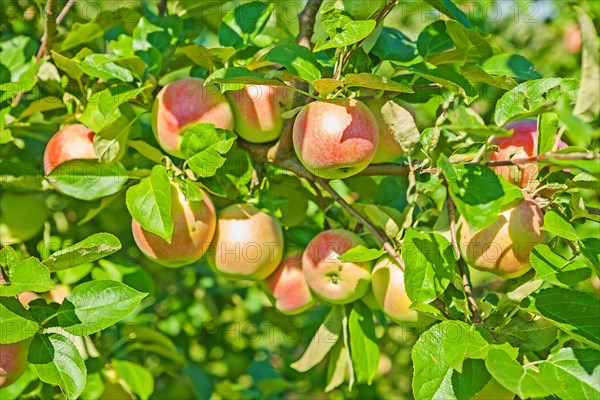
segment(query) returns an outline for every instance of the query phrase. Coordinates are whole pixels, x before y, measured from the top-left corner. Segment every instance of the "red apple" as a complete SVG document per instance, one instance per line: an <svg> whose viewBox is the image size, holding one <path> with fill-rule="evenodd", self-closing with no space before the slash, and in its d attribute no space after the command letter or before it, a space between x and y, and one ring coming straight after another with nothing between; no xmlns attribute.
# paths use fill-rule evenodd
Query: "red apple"
<svg viewBox="0 0 600 400"><path fill-rule="evenodd" d="M150 259L162 265L169 267L179 267L190 264L200 259L207 250L215 233L216 221L216 213L212 202L208 194L204 193L202 201L187 201L177 182L171 182L171 205L170 214L174 223L174 228L170 244L156 234L146 231L136 220L132 220L132 229L134 240L142 252Z"/></svg>
<svg viewBox="0 0 600 400"><path fill-rule="evenodd" d="M317 176L328 179L342 179L353 175L365 169L374 157L378 143L378 129L377 122L369 109L359 101L349 98L332 100L312 102L305 106L296 117L293 129L293 141L296 152L300 160L305 167Z"/></svg>
<svg viewBox="0 0 600 400"><path fill-rule="evenodd" d="M578 54L581 52L582 44L582 40L581 31L578 25L571 25L565 32L563 36L563 42L564 46L569 53L574 54Z"/></svg>
<svg viewBox="0 0 600 400"><path fill-rule="evenodd" d="M532 200L526 199L519 202L515 205L509 205L502 211L497 220L490 225L476 232L472 232L463 216L459 218L459 228L460 250L466 262L473 267L480 270L492 272L502 277L509 278L517 277L527 272L531 267L529 256L534 246L546 242L546 233L541 230L544 219L542 209Z"/></svg>
<svg viewBox="0 0 600 400"><path fill-rule="evenodd" d="M385 255L377 261L373 270L371 278L371 283L374 296L379 306L390 319L396 322L400 322L410 320L415 320L417 315L416 312L410 309L411 302L406 293L404 282L404 273L396 262L390 257Z"/></svg>
<svg viewBox="0 0 600 400"><path fill-rule="evenodd" d="M252 85L248 84L243 89L227 92L227 96L230 102L233 111L235 122L234 130L236 134L246 141L254 143L263 143L272 141L276 139L281 135L284 121L281 115L290 103L293 95L292 91L286 87L282 86Z"/></svg>
<svg viewBox="0 0 600 400"><path fill-rule="evenodd" d="M174 156L184 158L180 148L182 137L181 133L188 126L195 123L213 123L216 127L226 129L233 130L233 116L231 108L224 95L220 93L216 86L204 86L204 80L196 78L186 78L167 84L158 94L154 103L152 115L152 127L158 142L165 151Z"/></svg>
<svg viewBox="0 0 600 400"><path fill-rule="evenodd" d="M50 174L54 168L65 162L76 159L98 159L93 146L93 141L94 133L88 128L80 124L69 125L58 131L47 143L44 154L44 170L46 175Z"/></svg>
<svg viewBox="0 0 600 400"><path fill-rule="evenodd" d="M318 234L310 241L303 255L302 266L308 284L314 293L320 298L328 302L336 304L346 304L359 299L369 291L372 262L341 262L338 257L350 249L358 245L365 245L364 241L357 235L352 232L342 229L331 229Z"/></svg>
<svg viewBox="0 0 600 400"><path fill-rule="evenodd" d="M379 134L379 140L376 153L371 163L375 164L380 163L391 162L395 160L404 153L401 146L395 138L389 127L384 120L381 113L381 108L390 100L384 99L378 99L366 103L369 108L372 112L377 122Z"/></svg>
<svg viewBox="0 0 600 400"><path fill-rule="evenodd" d="M8 344L0 344L0 388L2 388L10 385L20 378L27 369L29 364L27 358L30 340L27 340Z"/></svg>
<svg viewBox="0 0 600 400"><path fill-rule="evenodd" d="M234 204L222 210L219 214L217 222L217 227L211 250L208 255L209 265L217 272L226 277L236 279L259 280L264 279L272 273L280 263L283 257L284 242L282 229L278 220L274 217L258 209L250 204Z"/></svg>
<svg viewBox="0 0 600 400"><path fill-rule="evenodd" d="M275 307L284 314L292 315L300 313L308 309L314 305L315 301L305 278L302 268L302 252L293 252L286 257L277 268L266 280L266 284L275 299Z"/></svg>

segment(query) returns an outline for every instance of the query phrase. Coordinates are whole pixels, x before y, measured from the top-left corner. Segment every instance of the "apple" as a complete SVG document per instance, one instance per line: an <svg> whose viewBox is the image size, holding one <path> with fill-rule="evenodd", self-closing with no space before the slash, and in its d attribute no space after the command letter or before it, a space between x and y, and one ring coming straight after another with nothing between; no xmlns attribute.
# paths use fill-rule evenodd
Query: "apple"
<svg viewBox="0 0 600 400"><path fill-rule="evenodd" d="M27 369L29 364L27 358L30 340L28 340L7 344L0 344L0 388L2 388L10 385L20 378Z"/></svg>
<svg viewBox="0 0 600 400"><path fill-rule="evenodd" d="M266 279L265 283L275 299L275 306L282 314L292 315L300 313L310 308L315 304L315 300L306 281L302 267L302 252L296 251L286 256L276 270Z"/></svg>
<svg viewBox="0 0 600 400"><path fill-rule="evenodd" d="M516 205L512 204L505 207L495 222L479 231L472 233L466 221L462 215L459 219L458 226L459 246L464 259L470 266L483 271L488 271L505 278L513 278L525 274L531 267L529 256L534 246L546 242L546 233L541 230L544 218L542 210L532 199L519 200Z"/></svg>
<svg viewBox="0 0 600 400"><path fill-rule="evenodd" d="M196 78L186 78L167 84L158 94L153 105L152 118L152 128L159 144L167 153L180 158L185 158L180 148L183 130L193 123L211 123L220 128L232 130L234 125L232 110L225 96L221 94L216 86L204 86L204 80Z"/></svg>
<svg viewBox="0 0 600 400"><path fill-rule="evenodd" d="M227 92L227 96L230 102L234 117L234 131L238 136L247 141L253 143L264 143L272 141L278 138L281 134L283 127L284 121L281 115L290 103L293 95L291 90L286 87L282 86L254 85L248 84L243 89Z"/></svg>
<svg viewBox="0 0 600 400"><path fill-rule="evenodd" d="M377 122L379 135L379 140L375 156L371 162L374 164L394 161L404 153L401 146L396 140L392 132L389 127L384 121L381 112L381 108L390 100L384 99L378 99L366 103L373 114Z"/></svg>
<svg viewBox="0 0 600 400"><path fill-rule="evenodd" d="M327 179L342 179L353 175L365 169L375 156L379 138L377 122L371 111L362 103L354 99L345 98L323 101L315 101L305 106L296 117L293 128L293 143L298 157L304 166L315 175Z"/></svg>
<svg viewBox="0 0 600 400"><path fill-rule="evenodd" d="M45 296L47 299L53 302L57 303L62 304L64 300L71 292L71 291L70 287L65 285L57 284L55 288L55 289L50 290Z"/></svg>
<svg viewBox="0 0 600 400"><path fill-rule="evenodd" d="M564 46L569 53L574 54L578 54L581 52L582 44L582 40L581 31L578 25L572 25L568 27L563 36L563 42Z"/></svg>
<svg viewBox="0 0 600 400"><path fill-rule="evenodd" d="M97 159L93 144L94 133L88 128L80 124L69 125L58 131L48 142L45 149L43 158L45 175L48 175L59 165L65 162L76 159Z"/></svg>
<svg viewBox="0 0 600 400"><path fill-rule="evenodd" d="M217 227L211 250L208 255L209 265L218 273L226 277L235 279L262 280L272 274L283 259L284 241L282 229L278 220L265 212L259 210L251 204L234 204L220 211L217 221Z"/></svg>
<svg viewBox="0 0 600 400"><path fill-rule="evenodd" d="M2 245L6 245L18 242L24 242L33 238L41 232L47 219L45 198L39 194L12 193L7 192L1 194L0 209L0 241Z"/></svg>
<svg viewBox="0 0 600 400"><path fill-rule="evenodd" d="M355 233L342 229L331 229L319 233L310 241L303 254L302 267L308 284L316 296L327 302L335 304L346 304L359 299L366 294L370 286L372 262L344 262L339 260L339 256L357 245L365 245L364 241Z"/></svg>
<svg viewBox="0 0 600 400"><path fill-rule="evenodd" d="M167 267L179 267L190 264L200 259L207 250L215 233L216 223L216 212L210 197L204 191L202 201L187 201L178 183L171 181L171 203L170 214L174 223L173 233L170 244L159 236L142 228L140 224L133 218L132 223L132 229L134 240L139 248L149 259Z"/></svg>
<svg viewBox="0 0 600 400"><path fill-rule="evenodd" d="M375 264L371 278L371 284L376 301L380 308L393 322L400 322L410 320L416 320L417 314L415 311L409 309L411 302L406 293L404 282L404 273L394 259L387 255L383 255Z"/></svg>

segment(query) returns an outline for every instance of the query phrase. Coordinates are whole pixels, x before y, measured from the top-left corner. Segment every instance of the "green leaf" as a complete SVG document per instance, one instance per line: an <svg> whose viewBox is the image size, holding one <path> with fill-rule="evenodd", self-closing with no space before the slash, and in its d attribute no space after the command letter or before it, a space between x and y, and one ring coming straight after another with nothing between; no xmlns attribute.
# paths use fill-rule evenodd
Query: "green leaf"
<svg viewBox="0 0 600 400"><path fill-rule="evenodd" d="M381 107L381 115L383 122L387 127L388 131L392 133L395 141L399 143L403 151L409 154L413 153L415 145L419 143L420 135L414 118L410 112L395 102L390 100Z"/></svg>
<svg viewBox="0 0 600 400"><path fill-rule="evenodd" d="M140 115L136 115L134 110L129 104L125 104L120 107L121 116L115 121L109 125L104 126L102 130L95 132L93 145L95 152L101 163L108 165L113 165L122 158L126 151L128 139L133 126L136 124Z"/></svg>
<svg viewBox="0 0 600 400"><path fill-rule="evenodd" d="M64 249L57 251L42 262L51 271L57 271L89 263L112 254L121 249L121 244L118 238L109 233L96 233L77 243Z"/></svg>
<svg viewBox="0 0 600 400"><path fill-rule="evenodd" d="M210 177L215 175L218 169L224 165L226 158L222 156L227 153L232 147L236 139L236 135L227 130L216 128L213 124L203 123L197 123L189 127L184 131L181 146L182 151L186 157L189 166L196 175L200 177Z"/></svg>
<svg viewBox="0 0 600 400"><path fill-rule="evenodd" d="M163 160L165 156L159 149L151 145L144 141L140 140L129 140L128 143L129 147L131 147L141 154L141 155L157 164L162 164Z"/></svg>
<svg viewBox="0 0 600 400"><path fill-rule="evenodd" d="M428 80L439 84L452 91L453 93L467 97L473 97L478 94L477 90L469 83L467 79L455 71L453 66L434 67L424 63L420 63L404 67L405 68L422 77Z"/></svg>
<svg viewBox="0 0 600 400"><path fill-rule="evenodd" d="M589 349L561 348L556 354L551 354L549 358L539 366L540 373L547 378L561 383L561 388L553 392L558 398L571 400L600 398L600 354L597 350Z"/></svg>
<svg viewBox="0 0 600 400"><path fill-rule="evenodd" d="M348 350L344 345L342 341L338 341L331 351L327 371L327 385L324 391L327 393L338 387L343 383L348 372L348 362L350 358Z"/></svg>
<svg viewBox="0 0 600 400"><path fill-rule="evenodd" d="M16 298L10 297L2 297L0 300L0 344L8 344L23 341L35 335L39 328L37 323L31 318L23 307Z"/></svg>
<svg viewBox="0 0 600 400"><path fill-rule="evenodd" d="M525 80L540 79L541 75L536 71L534 65L529 60L522 56L517 54L502 53L493 56L483 61L481 65L481 68L491 75L500 76L507 76L515 79L524 81Z"/></svg>
<svg viewBox="0 0 600 400"><path fill-rule="evenodd" d="M295 44L284 44L273 47L267 54L264 59L273 63L283 65L291 74L300 78L310 83L315 80L321 78L321 74L315 54L305 47Z"/></svg>
<svg viewBox="0 0 600 400"><path fill-rule="evenodd" d="M92 22L84 23L74 22L70 28L67 36L60 44L60 51L64 52L73 48L100 38L104 35L104 29L99 24Z"/></svg>
<svg viewBox="0 0 600 400"><path fill-rule="evenodd" d="M256 1L243 4L228 12L223 17L223 22L220 26L219 33L219 41L222 46L230 46L238 49L243 47L252 43L253 39L261 32L269 20L269 18L274 9L274 5Z"/></svg>
<svg viewBox="0 0 600 400"><path fill-rule="evenodd" d="M544 79L532 80L521 84L504 94L497 102L494 118L496 125L503 126L508 123L515 120L537 115L549 110L554 107L555 103L562 94L574 95L573 86L576 82L575 80L556 78L548 78Z"/></svg>
<svg viewBox="0 0 600 400"><path fill-rule="evenodd" d="M129 211L133 218L140 224L142 228L159 236L170 244L174 227L174 223L171 214L171 184L168 177L166 167L159 165L155 165L149 177L142 179L139 184L132 186L127 190L126 197L126 204Z"/></svg>
<svg viewBox="0 0 600 400"><path fill-rule="evenodd" d="M315 45L314 51L316 52L328 49L349 46L362 40L368 36L375 28L376 24L374 20L355 21L348 19L341 23L335 34L329 40L320 42Z"/></svg>
<svg viewBox="0 0 600 400"><path fill-rule="evenodd" d="M440 53L452 49L455 45L450 37L446 32L446 22L441 20L432 23L423 29L419 35L417 42L417 47L419 54L423 57L433 54Z"/></svg>
<svg viewBox="0 0 600 400"><path fill-rule="evenodd" d="M116 62L122 58L115 55L109 54L92 54L85 57L80 63L81 70L87 75L101 79L105 81L117 80L123 82L134 82L134 75L129 69L118 65Z"/></svg>
<svg viewBox="0 0 600 400"><path fill-rule="evenodd" d="M406 265L405 280L406 292L412 302L427 303L437 298L449 286L456 269L456 263L450 242L441 235L434 233L420 233L415 230L407 230L402 247L402 257Z"/></svg>
<svg viewBox="0 0 600 400"><path fill-rule="evenodd" d="M58 320L60 325L65 331L78 336L88 335L98 332L111 326L128 316L139 304L147 294L139 292L122 283L111 280L97 280L78 285L65 299L58 312Z"/></svg>
<svg viewBox="0 0 600 400"><path fill-rule="evenodd" d="M459 212L467 221L472 232L476 231L487 226L497 219L498 214L500 214L502 206L505 202L504 198L505 192L501 183L498 177L491 169L478 165L453 165L445 156L441 156L438 163L447 181L450 194Z"/></svg>
<svg viewBox="0 0 600 400"><path fill-rule="evenodd" d="M460 70L462 75L464 76L472 82L479 82L494 86L500 88L504 90L509 90L518 85L511 77L505 75L499 76L493 76L488 73L483 69L474 65L463 65Z"/></svg>
<svg viewBox="0 0 600 400"><path fill-rule="evenodd" d="M119 106L135 98L151 86L147 85L140 88L132 89L123 85L115 85L103 90L95 93L89 101L84 111L79 118L81 122L95 132L101 132L104 128L113 123L122 115L119 110Z"/></svg>
<svg viewBox="0 0 600 400"><path fill-rule="evenodd" d="M579 237L575 229L569 221L563 216L556 211L552 210L547 212L544 216L544 223L542 227L542 230L556 235L565 239L573 241L577 241Z"/></svg>
<svg viewBox="0 0 600 400"><path fill-rule="evenodd" d="M375 328L372 314L369 308L361 302L355 302L349 316L350 347L350 351L355 371L357 382L365 382L370 385L375 376L379 362L380 352L375 332Z"/></svg>
<svg viewBox="0 0 600 400"><path fill-rule="evenodd" d="M538 118L538 133L538 149L537 154L544 154L553 150L555 143L556 134L558 130L558 116L554 113L543 113Z"/></svg>
<svg viewBox="0 0 600 400"><path fill-rule="evenodd" d="M40 262L36 257L29 257L9 268L9 284L0 284L0 296L15 296L25 291L44 292L54 288L54 283L50 277L50 272L47 267Z"/></svg>
<svg viewBox="0 0 600 400"><path fill-rule="evenodd" d="M256 73L242 67L232 67L228 68L222 68L217 70L206 78L205 84L217 83L222 84L230 84L234 83L243 84L269 85L286 86L286 84L280 80L266 78L264 73Z"/></svg>
<svg viewBox="0 0 600 400"><path fill-rule="evenodd" d="M600 54L598 50L600 46L600 40L593 21L580 7L574 7L577 14L582 36L582 51L583 55L582 59L581 82L580 89L578 93L574 111L574 114L589 122L596 120L600 114L600 91L596 89L600 86Z"/></svg>
<svg viewBox="0 0 600 400"><path fill-rule="evenodd" d="M591 275L591 269L581 260L567 260L552 251L548 245L536 245L533 249L530 255L530 261L536 272L535 279L541 279L557 286L568 287L573 286L579 282L589 278Z"/></svg>
<svg viewBox="0 0 600 400"><path fill-rule="evenodd" d="M472 364L463 362L468 359L485 359L491 351L501 351L513 358L517 357L518 351L507 344L495 345L486 342L479 329L459 321L444 321L435 325L421 335L412 350L412 356L414 371L412 386L415 399L448 399L467 398L461 394L473 392L477 388L473 378L469 379L469 375L474 373ZM481 376L481 381L485 382L485 376Z"/></svg>
<svg viewBox="0 0 600 400"><path fill-rule="evenodd" d="M312 83L313 88L320 94L323 96L326 96L337 91L341 87L345 85L345 83L333 78L322 78L314 81ZM285 118L289 115L288 119L293 117L304 107L298 107L294 109L287 112L281 115Z"/></svg>
<svg viewBox="0 0 600 400"><path fill-rule="evenodd" d="M458 21L466 28L471 28L471 24L467 15L455 4L453 0L424 0L429 4L437 10L443 14L449 17Z"/></svg>
<svg viewBox="0 0 600 400"><path fill-rule="evenodd" d="M581 241L581 249L582 253L586 258L592 266L596 274L596 275L600 277L600 239L596 238L587 238Z"/></svg>
<svg viewBox="0 0 600 400"><path fill-rule="evenodd" d="M231 47L218 47L208 48L197 44L189 45L178 48L182 52L195 63L208 69L211 70L215 63L223 63L231 58L236 52L235 48Z"/></svg>
<svg viewBox="0 0 600 400"><path fill-rule="evenodd" d="M560 387L560 382L543 375L533 368L524 368L508 354L504 351L500 350L491 350L485 362L486 367L490 373L502 386L515 393L521 398L542 398L551 394Z"/></svg>
<svg viewBox="0 0 600 400"><path fill-rule="evenodd" d="M358 245L350 249L343 254L338 257L340 261L347 262L362 262L367 261L374 260L378 258L386 252L382 249L374 249L368 248L362 245Z"/></svg>
<svg viewBox="0 0 600 400"><path fill-rule="evenodd" d="M531 295L530 299L525 299L522 305L532 312L542 316L552 322L560 329L574 337L578 340L583 341L591 347L599 349L600 337L600 303L595 295L585 293L564 288L547 288L539 291Z"/></svg>
<svg viewBox="0 0 600 400"><path fill-rule="evenodd" d="M396 29L388 27L383 27L382 31L370 52L376 56L381 60L397 61L402 63L411 61L417 57L416 44L401 32Z"/></svg>
<svg viewBox="0 0 600 400"><path fill-rule="evenodd" d="M332 349L338 341L342 332L342 324L343 314L340 306L336 306L331 309L324 321L320 326L315 334L308 347L300 359L290 365L298 372L306 372L321 362Z"/></svg>
<svg viewBox="0 0 600 400"><path fill-rule="evenodd" d="M392 80L392 79L369 73L361 73L357 74L345 74L345 84L349 87L363 87L372 89L408 93L414 93L412 87L403 84Z"/></svg>
<svg viewBox="0 0 600 400"><path fill-rule="evenodd" d="M44 343L50 347L46 350L52 355L52 361L42 364L32 364L40 380L47 383L60 386L60 387L67 399L77 399L85 387L87 370L84 362L75 345L65 336L55 333L44 334L45 339Z"/></svg>
<svg viewBox="0 0 600 400"><path fill-rule="evenodd" d="M464 361L462 372L453 371L451 380L454 393L457 399L472 399L487 384L491 377L489 373L485 368L485 364L483 360L478 360L468 359Z"/></svg>
<svg viewBox="0 0 600 400"><path fill-rule="evenodd" d="M119 192L129 179L129 174L122 164L118 162L111 166L101 164L94 160L72 160L55 167L48 178L64 194L83 200L92 200L117 193Z"/></svg>
<svg viewBox="0 0 600 400"><path fill-rule="evenodd" d="M487 59L493 55L493 50L487 39L489 38L484 38L478 30L474 29L468 29L457 21L450 20L446 22L446 32L452 39L458 52L463 56L465 61L476 61L482 59Z"/></svg>
<svg viewBox="0 0 600 400"><path fill-rule="evenodd" d="M63 71L70 77L74 79L80 79L84 75L84 71L82 69L80 65L80 61L76 59L71 59L62 55L58 53L51 49L52 58L56 66Z"/></svg>
<svg viewBox="0 0 600 400"><path fill-rule="evenodd" d="M119 379L123 380L132 393L136 394L143 400L147 400L154 391L154 377L148 369L142 366L132 362L124 360L114 360L110 361L117 373Z"/></svg>
<svg viewBox="0 0 600 400"><path fill-rule="evenodd" d="M519 315L511 318L506 325L501 327L497 332L500 340L509 342L514 347L518 347L524 351L541 351L551 346L557 338L558 329L555 325L543 318L537 317L533 319L529 318L526 319Z"/></svg>

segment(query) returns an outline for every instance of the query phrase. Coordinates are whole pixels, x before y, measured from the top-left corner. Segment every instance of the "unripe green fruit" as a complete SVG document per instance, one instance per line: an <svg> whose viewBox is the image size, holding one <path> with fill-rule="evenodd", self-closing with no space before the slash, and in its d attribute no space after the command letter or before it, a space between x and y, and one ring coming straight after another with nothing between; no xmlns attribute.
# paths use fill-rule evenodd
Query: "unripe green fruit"
<svg viewBox="0 0 600 400"><path fill-rule="evenodd" d="M272 273L280 263L283 257L284 242L282 229L277 219L249 204L234 204L224 209L219 213L216 232L208 257L209 265L217 272L226 277L237 279L258 280L264 279Z"/></svg>
<svg viewBox="0 0 600 400"><path fill-rule="evenodd" d="M342 262L337 257L357 245L365 245L364 241L357 235L352 232L342 229L332 229L320 233L311 240L304 252L302 263L304 274L311 289L318 297L325 301L336 304L346 304L359 299L366 294L370 286L372 262Z"/></svg>
<svg viewBox="0 0 600 400"><path fill-rule="evenodd" d="M534 246L546 242L546 233L541 230L544 219L542 209L532 200L523 200L505 209L491 225L480 230L472 233L464 217L460 217L458 222L459 230L460 249L464 259L471 266L477 269L490 272L505 278L513 278L525 274L531 267L529 256Z"/></svg>
<svg viewBox="0 0 600 400"><path fill-rule="evenodd" d="M174 225L171 243L169 243L159 236L143 229L137 221L132 220L132 229L134 240L142 252L150 259L162 265L169 267L179 267L190 264L200 259L208 249L215 232L216 222L216 213L210 197L203 191L203 199L199 201L187 201L178 184L171 181L171 207L170 212Z"/></svg>
<svg viewBox="0 0 600 400"><path fill-rule="evenodd" d="M46 205L43 197L38 194L22 194L2 193L0 204L0 241L6 245L17 242L23 242L31 239L40 233L46 220Z"/></svg>

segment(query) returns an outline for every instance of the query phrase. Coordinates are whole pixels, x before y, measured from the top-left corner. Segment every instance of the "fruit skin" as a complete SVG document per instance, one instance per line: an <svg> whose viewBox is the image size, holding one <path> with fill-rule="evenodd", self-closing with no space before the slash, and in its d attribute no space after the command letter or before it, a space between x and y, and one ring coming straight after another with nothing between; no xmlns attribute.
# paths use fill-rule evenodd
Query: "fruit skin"
<svg viewBox="0 0 600 400"><path fill-rule="evenodd" d="M409 309L411 302L405 290L404 277L404 273L396 262L389 255L383 255L376 263L371 276L371 284L376 301L380 308L389 318L395 322L401 322L409 320L416 320L417 314L415 311Z"/></svg>
<svg viewBox="0 0 600 400"><path fill-rule="evenodd" d="M331 229L320 233L311 240L304 252L302 263L304 274L309 286L316 295L325 301L335 304L345 304L357 300L368 292L370 285L372 262L345 262L339 261L338 256L358 245L365 245L364 241L357 235L352 232L342 229Z"/></svg>
<svg viewBox="0 0 600 400"><path fill-rule="evenodd" d="M468 264L477 269L494 273L499 276L506 278L513 278L525 274L530 268L529 255L534 246L546 242L546 233L541 230L543 223L543 212L533 200L520 200L516 205L510 205L503 210L497 220L490 225L472 234L463 216L458 219L459 231L460 249L464 259Z"/></svg>
<svg viewBox="0 0 600 400"><path fill-rule="evenodd" d="M334 100L312 102L305 106L296 117L293 128L293 142L298 157L304 166L315 175L328 179L342 179L353 175L361 171L368 166L375 154L379 138L377 122L371 111L362 102L352 99L340 99Z"/></svg>
<svg viewBox="0 0 600 400"><path fill-rule="evenodd" d="M378 126L379 140L375 155L371 163L375 164L394 161L404 153L401 146L395 139L393 134L386 123L384 121L381 113L381 109L388 100L384 99L379 99L366 103L369 108L375 117Z"/></svg>
<svg viewBox="0 0 600 400"><path fill-rule="evenodd" d="M215 232L216 224L216 214L214 206L209 196L204 191L202 201L187 201L178 184L171 181L171 205L170 214L173 219L174 225L171 243L167 242L159 236L146 230L133 218L132 223L132 229L134 240L141 251L150 259L166 267L179 267L190 264L200 259L208 249Z"/></svg>
<svg viewBox="0 0 600 400"><path fill-rule="evenodd" d="M565 48L569 53L574 54L580 54L582 47L582 38L581 31L578 25L572 25L567 28L563 36L563 43Z"/></svg>
<svg viewBox="0 0 600 400"><path fill-rule="evenodd" d="M0 344L0 388L8 386L20 378L27 369L29 364L27 358L30 340L27 340L9 344Z"/></svg>
<svg viewBox="0 0 600 400"><path fill-rule="evenodd" d="M73 125L69 125L58 131L48 142L45 149L43 158L45 175L49 175L59 164L75 159L98 159L93 146L94 133L88 128L80 124Z"/></svg>
<svg viewBox="0 0 600 400"><path fill-rule="evenodd" d="M312 307L316 302L305 279L302 267L302 253L298 251L287 255L274 272L266 279L265 283L275 299L275 306L282 314L292 315L300 313Z"/></svg>
<svg viewBox="0 0 600 400"><path fill-rule="evenodd" d="M2 193L0 196L0 242L4 245L30 240L40 233L46 220L46 206L44 198L38 194L24 194Z"/></svg>
<svg viewBox="0 0 600 400"><path fill-rule="evenodd" d="M248 84L243 89L227 92L227 97L230 102L234 117L234 130L237 135L248 142L255 143L264 143L272 141L278 138L281 134L283 127L284 121L281 115L285 110L287 105L291 102L291 90L283 86L253 85Z"/></svg>
<svg viewBox="0 0 600 400"><path fill-rule="evenodd" d="M231 107L224 96L213 86L204 86L204 80L196 78L186 78L168 84L159 92L153 105L152 118L152 128L159 144L167 153L180 158L185 158L180 148L182 138L181 133L188 125L201 122L212 123L219 128L232 130L234 125Z"/></svg>
<svg viewBox="0 0 600 400"><path fill-rule="evenodd" d="M515 158L524 158L533 157L538 154L538 144L539 134L536 120L521 120L510 124L505 127L506 130L514 129L513 135L509 137L495 137L491 143L499 147L499 151L492 153L488 156L488 161L505 161ZM524 188L536 180L539 169L537 163L530 163L517 166L503 166L493 167L494 171L502 176L510 182ZM558 150L569 146L557 137L555 137L554 149Z"/></svg>
<svg viewBox="0 0 600 400"><path fill-rule="evenodd" d="M261 280L272 274L283 259L284 241L281 225L276 218L258 209L250 204L235 204L221 210L217 220L217 228L208 258L209 265L218 273L226 277L236 279Z"/></svg>

